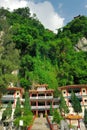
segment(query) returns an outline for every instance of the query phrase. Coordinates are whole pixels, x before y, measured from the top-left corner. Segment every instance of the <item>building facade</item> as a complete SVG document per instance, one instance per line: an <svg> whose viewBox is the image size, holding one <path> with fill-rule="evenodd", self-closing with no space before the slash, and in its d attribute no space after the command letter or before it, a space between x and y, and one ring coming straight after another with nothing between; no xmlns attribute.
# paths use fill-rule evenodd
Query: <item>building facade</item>
<svg viewBox="0 0 87 130"><path fill-rule="evenodd" d="M7 89L6 94L2 96L1 100L3 108L4 106L5 108L10 101L12 103L12 107L15 107L16 106L17 98L21 98L20 99L22 102L22 98L24 91L24 89L19 87L13 87L11 86L10 88L10 85Z"/></svg>
<svg viewBox="0 0 87 130"><path fill-rule="evenodd" d="M77 97L78 97L82 107L82 113L80 113L83 117L84 113L84 108L87 108L87 85L67 85L69 86L64 86L59 88L59 89L62 93L69 108L70 112L70 114L76 114L73 109L72 106L71 101L71 97L70 99L71 95L72 90L73 91Z"/></svg>
<svg viewBox="0 0 87 130"><path fill-rule="evenodd" d="M54 98L53 96L54 94L54 90L52 89L47 89L48 85L46 84L38 85L40 84L34 86L35 89L33 90L29 90L30 100L31 108L33 113L38 116L42 113L45 115L49 114L50 106L51 106L51 104L53 109L58 108L59 100L58 98Z"/></svg>

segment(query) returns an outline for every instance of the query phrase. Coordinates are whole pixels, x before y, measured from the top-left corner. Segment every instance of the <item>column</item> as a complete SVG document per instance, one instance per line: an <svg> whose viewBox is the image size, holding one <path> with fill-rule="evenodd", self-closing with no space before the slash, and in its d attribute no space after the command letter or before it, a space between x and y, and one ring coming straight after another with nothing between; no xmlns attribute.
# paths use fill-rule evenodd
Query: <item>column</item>
<svg viewBox="0 0 87 130"><path fill-rule="evenodd" d="M32 97L32 93L30 93L29 96Z"/></svg>
<svg viewBox="0 0 87 130"><path fill-rule="evenodd" d="M38 110L36 110L36 115L38 118Z"/></svg>
<svg viewBox="0 0 87 130"><path fill-rule="evenodd" d="M53 91L51 94L52 98L53 96Z"/></svg>
<svg viewBox="0 0 87 130"><path fill-rule="evenodd" d="M80 120L78 118L78 128L80 128Z"/></svg>
<svg viewBox="0 0 87 130"><path fill-rule="evenodd" d="M45 92L45 100L47 96Z"/></svg>
<svg viewBox="0 0 87 130"><path fill-rule="evenodd" d="M47 115L47 101L45 101L45 115Z"/></svg>
<svg viewBox="0 0 87 130"><path fill-rule="evenodd" d="M68 93L68 89L66 89L67 100L66 104L67 102L68 108L69 106L69 102L68 95L69 97Z"/></svg>
<svg viewBox="0 0 87 130"><path fill-rule="evenodd" d="M36 97L38 100L38 94L37 92Z"/></svg>
<svg viewBox="0 0 87 130"><path fill-rule="evenodd" d="M38 109L38 101L36 101L36 106Z"/></svg>
<svg viewBox="0 0 87 130"><path fill-rule="evenodd" d="M54 110L54 101L52 99L52 107Z"/></svg>
<svg viewBox="0 0 87 130"><path fill-rule="evenodd" d="M36 116L38 116L38 101L36 101Z"/></svg>
<svg viewBox="0 0 87 130"><path fill-rule="evenodd" d="M45 110L45 115L47 115L47 110Z"/></svg>

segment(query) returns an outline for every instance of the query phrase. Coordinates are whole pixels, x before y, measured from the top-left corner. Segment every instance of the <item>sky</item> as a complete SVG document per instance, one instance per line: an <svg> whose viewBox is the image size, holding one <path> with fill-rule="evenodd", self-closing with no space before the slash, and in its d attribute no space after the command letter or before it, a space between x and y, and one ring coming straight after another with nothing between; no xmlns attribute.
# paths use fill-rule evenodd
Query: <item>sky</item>
<svg viewBox="0 0 87 130"><path fill-rule="evenodd" d="M64 26L71 21L74 17L80 15L78 14L87 16L87 0L0 0L0 7L4 7L5 9L9 8L10 11L14 11L13 10L18 8L29 7L30 9L31 14L35 13L40 22L44 25L44 27L49 29L55 32L56 33L58 28L60 28Z"/></svg>

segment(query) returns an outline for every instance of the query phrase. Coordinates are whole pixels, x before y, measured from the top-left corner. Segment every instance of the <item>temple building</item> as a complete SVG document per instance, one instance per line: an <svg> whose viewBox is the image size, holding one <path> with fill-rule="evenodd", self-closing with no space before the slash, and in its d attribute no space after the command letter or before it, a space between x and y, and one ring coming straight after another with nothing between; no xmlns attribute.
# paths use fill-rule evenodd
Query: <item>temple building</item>
<svg viewBox="0 0 87 130"><path fill-rule="evenodd" d="M87 85L66 85L68 86L63 86L58 89L62 92L62 93L65 99L70 111L70 114L75 114L75 113L72 107L71 100L71 92L73 91L77 97L78 97L82 107L82 113L80 113L83 117L84 113L84 108L87 108Z"/></svg>
<svg viewBox="0 0 87 130"><path fill-rule="evenodd" d="M24 89L19 87L9 86L7 89L6 94L2 96L1 100L3 108L4 106L5 108L10 101L12 103L12 107L15 107L16 105L17 98L21 98L20 99L22 102L22 98L24 91Z"/></svg>
<svg viewBox="0 0 87 130"><path fill-rule="evenodd" d="M49 114L50 106L51 106L51 104L53 109L58 108L59 100L58 98L54 98L53 96L54 94L54 90L52 89L47 89L48 85L46 84L41 84L43 85L36 84L38 85L34 85L34 88L36 89L30 90L29 89L30 100L31 108L33 113L38 116L42 113L44 115L45 115Z"/></svg>

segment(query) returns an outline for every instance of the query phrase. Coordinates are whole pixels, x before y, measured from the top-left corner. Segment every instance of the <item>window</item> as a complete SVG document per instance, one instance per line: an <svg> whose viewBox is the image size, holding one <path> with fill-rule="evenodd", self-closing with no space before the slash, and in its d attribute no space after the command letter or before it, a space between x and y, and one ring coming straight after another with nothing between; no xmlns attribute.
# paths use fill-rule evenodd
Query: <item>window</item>
<svg viewBox="0 0 87 130"><path fill-rule="evenodd" d="M66 91L62 92L65 94L66 94Z"/></svg>
<svg viewBox="0 0 87 130"><path fill-rule="evenodd" d="M17 95L19 95L19 92L17 92Z"/></svg>
<svg viewBox="0 0 87 130"><path fill-rule="evenodd" d="M82 91L85 92L85 90Z"/></svg>
<svg viewBox="0 0 87 130"><path fill-rule="evenodd" d="M87 99L83 100L86 102L87 102Z"/></svg>

